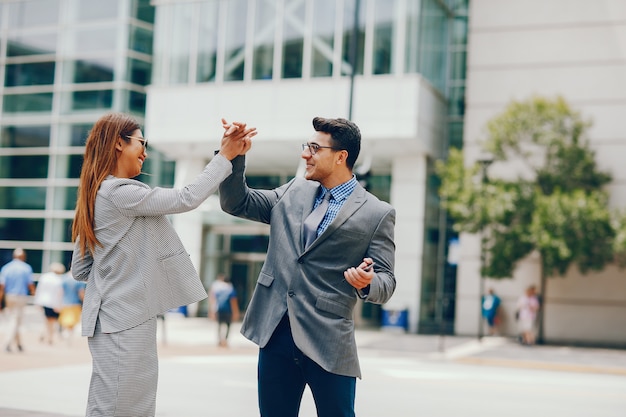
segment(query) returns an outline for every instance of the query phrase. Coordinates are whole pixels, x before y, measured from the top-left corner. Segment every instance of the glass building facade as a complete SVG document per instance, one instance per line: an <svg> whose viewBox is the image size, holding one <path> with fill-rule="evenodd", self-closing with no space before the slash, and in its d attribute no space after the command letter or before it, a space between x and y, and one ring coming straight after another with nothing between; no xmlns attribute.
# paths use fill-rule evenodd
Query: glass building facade
<svg viewBox="0 0 626 417"><path fill-rule="evenodd" d="M0 107L0 263L10 260L12 251L17 245L26 249L29 262L37 273L46 271L49 264L55 261L68 265L72 251L71 229L85 140L91 126L104 112L121 111L133 114L141 123L144 117L146 97L145 87L151 82L154 9L147 0L25 0L0 3ZM172 183L173 175L171 163L162 163L162 157L152 152L144 170L156 174L145 178L149 183Z"/></svg>
<svg viewBox="0 0 626 417"><path fill-rule="evenodd" d="M448 146L462 146L468 0L230 0L178 1L156 0L153 84L157 89L156 95L163 91L175 91L182 96L195 87L215 86L222 91L244 94L237 86L257 86L261 83L278 86L289 85L294 91L307 84L325 79L339 80L351 78L389 80L409 74L420 74L447 104L447 113L441 121L444 132L435 152L427 156L428 173L425 186L424 233L419 291L415 296L419 301L419 331L427 333L442 331L449 333L453 330L456 275L455 267L445 262L448 241L453 235L445 215L439 209L434 161L446 154ZM248 294L254 289L254 279L264 258L262 245L255 250L238 251L236 242L250 241L265 242L263 235L252 236L230 231L227 225L216 226L205 223L202 260L203 279L210 281L218 271L229 271L233 277L248 276L247 284L239 284L239 294ZM383 200L390 201L392 163L379 160L378 165L367 172L368 189ZM249 169L249 182L257 177L288 178L298 173L285 171L268 160L263 167ZM208 89L206 95L216 90Z"/></svg>

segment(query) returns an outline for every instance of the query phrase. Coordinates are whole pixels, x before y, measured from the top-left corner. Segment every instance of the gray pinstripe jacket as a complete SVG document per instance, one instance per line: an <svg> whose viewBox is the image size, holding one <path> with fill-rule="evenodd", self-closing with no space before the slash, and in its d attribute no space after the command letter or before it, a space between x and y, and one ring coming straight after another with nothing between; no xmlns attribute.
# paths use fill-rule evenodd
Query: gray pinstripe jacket
<svg viewBox="0 0 626 417"><path fill-rule="evenodd" d="M173 308L199 301L207 297L207 293L182 243L165 215L189 211L197 207L217 189L221 181L232 172L231 162L217 154L191 184L179 189L152 188L135 180L110 176L103 182L96 197L94 230L96 237L103 246L96 246L94 254L88 253L82 259L78 242L75 246L72 262L72 274L76 280L87 281L82 316L82 336L93 336L98 317L104 333L123 331L136 326L155 316Z"/></svg>
<svg viewBox="0 0 626 417"><path fill-rule="evenodd" d="M394 274L395 250L394 237L395 209L366 191L358 184L327 229L305 250L303 224L312 209L320 183L297 178L274 190L254 190L246 186L244 176L244 157L238 157L233 160L233 173L220 186L220 199L223 210L233 215L270 224L270 238L267 257L259 276L252 299L247 309L241 332L246 337L261 347L266 345L284 314L288 312L293 339L300 350L324 369L335 374L361 377L354 332L353 312L359 295L343 278L343 271L361 263L364 257L372 257L375 262L375 275L364 301L380 304L387 302L395 290L396 282Z"/></svg>

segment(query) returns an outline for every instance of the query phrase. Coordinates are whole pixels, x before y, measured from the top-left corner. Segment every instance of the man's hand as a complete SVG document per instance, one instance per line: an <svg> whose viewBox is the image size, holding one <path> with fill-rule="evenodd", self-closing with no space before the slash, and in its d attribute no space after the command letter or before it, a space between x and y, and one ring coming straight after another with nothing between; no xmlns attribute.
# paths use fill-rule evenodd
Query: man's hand
<svg viewBox="0 0 626 417"><path fill-rule="evenodd" d="M375 274L373 267L374 263L372 258L364 258L362 263L358 266L349 268L344 272L344 277L347 283L359 290L367 287L371 282Z"/></svg>
<svg viewBox="0 0 626 417"><path fill-rule="evenodd" d="M221 145L219 153L230 160L234 159L237 155L244 155L251 147L251 138L257 135L256 127L248 128L245 123L237 122L229 123L224 119L222 119L222 123L225 130L221 143Z"/></svg>

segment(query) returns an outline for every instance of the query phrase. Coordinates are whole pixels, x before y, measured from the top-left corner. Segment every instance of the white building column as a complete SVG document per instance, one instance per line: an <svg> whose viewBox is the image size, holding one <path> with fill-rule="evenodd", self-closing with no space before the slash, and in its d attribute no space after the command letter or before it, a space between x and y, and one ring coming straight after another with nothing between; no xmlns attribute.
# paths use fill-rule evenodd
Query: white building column
<svg viewBox="0 0 626 417"><path fill-rule="evenodd" d="M199 274L202 256L202 211L198 208L188 212L177 214L172 217L172 223L192 261L192 262ZM204 158L182 158L176 160L175 181L175 188L182 187L189 183L198 175L202 172L207 162ZM195 316L197 311L197 304L189 306L188 310L189 316Z"/></svg>
<svg viewBox="0 0 626 417"><path fill-rule="evenodd" d="M395 240L396 250L395 274L397 282L397 286L394 294L383 309L394 310L408 309L409 317L409 332L417 333L419 318L423 248L427 164L425 155L413 155L394 158L392 166L391 189L391 203L396 210Z"/></svg>

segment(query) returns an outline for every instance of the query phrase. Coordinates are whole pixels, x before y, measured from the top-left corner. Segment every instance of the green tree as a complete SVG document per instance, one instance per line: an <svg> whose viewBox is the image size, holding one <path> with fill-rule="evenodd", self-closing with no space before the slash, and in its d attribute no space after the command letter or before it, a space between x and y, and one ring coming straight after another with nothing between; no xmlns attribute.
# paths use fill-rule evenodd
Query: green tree
<svg viewBox="0 0 626 417"><path fill-rule="evenodd" d="M563 98L550 99L535 97L528 100L510 103L503 112L488 122L486 139L482 144L483 150L493 156L493 169L506 167L499 175L486 181L480 181L481 163L476 162L469 166L465 165L463 151L451 148L447 161L438 163L437 169L442 181L440 192L443 204L455 222L455 230L472 233L481 233L484 257L480 274L493 278L510 278L518 262L535 250L541 257L541 294L545 300L546 277L564 275L571 265L576 265L583 274L591 270L600 270L615 259L626 266L626 215L615 215L608 209L608 193L603 187L611 181L611 175L599 170L595 161L595 155L588 145L586 133L591 124L569 106ZM539 340L543 339L543 317L540 315Z"/></svg>

